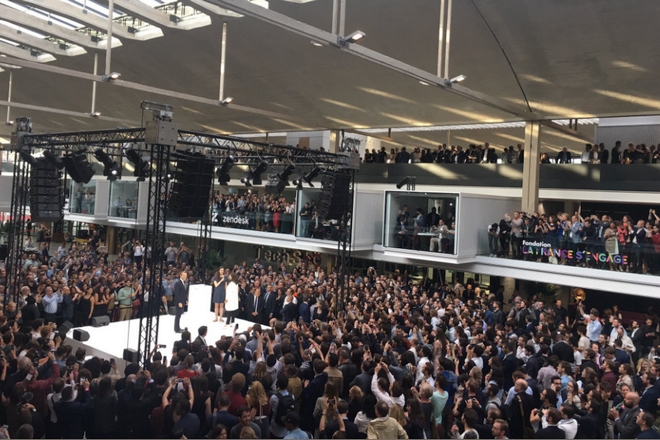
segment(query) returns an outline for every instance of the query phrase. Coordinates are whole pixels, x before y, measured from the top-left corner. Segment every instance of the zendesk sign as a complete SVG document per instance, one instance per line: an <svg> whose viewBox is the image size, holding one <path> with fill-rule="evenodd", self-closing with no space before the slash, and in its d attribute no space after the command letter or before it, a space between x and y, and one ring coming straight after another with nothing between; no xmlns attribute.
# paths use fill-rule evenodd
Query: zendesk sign
<svg viewBox="0 0 660 440"><path fill-rule="evenodd" d="M553 257L571 260L586 261L595 261L605 263L624 264L628 264L628 256L617 254L612 254L582 250L552 249L552 244L542 241L536 241L522 240L522 253L526 255Z"/></svg>

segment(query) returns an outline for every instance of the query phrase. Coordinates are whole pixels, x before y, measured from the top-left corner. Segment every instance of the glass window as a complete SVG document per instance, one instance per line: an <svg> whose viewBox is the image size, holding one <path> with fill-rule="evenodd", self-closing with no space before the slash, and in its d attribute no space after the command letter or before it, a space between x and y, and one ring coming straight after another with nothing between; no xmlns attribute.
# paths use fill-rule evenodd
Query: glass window
<svg viewBox="0 0 660 440"><path fill-rule="evenodd" d="M296 236L299 237L311 238L324 240L337 241L339 232L339 222L336 220L328 220L320 218L317 213L317 206L319 202L322 190L314 188L306 188L298 191L298 202ZM347 225L350 232L350 219Z"/></svg>
<svg viewBox="0 0 660 440"><path fill-rule="evenodd" d="M112 217L129 218L135 219L137 215L138 189L138 182L124 181L113 181L110 186L110 199L108 215Z"/></svg>
<svg viewBox="0 0 660 440"><path fill-rule="evenodd" d="M69 202L69 212L72 213L79 214L94 215L96 191L96 180L92 180L88 183L78 183L72 182L71 189L71 194Z"/></svg>
<svg viewBox="0 0 660 440"><path fill-rule="evenodd" d="M393 247L407 249L455 254L455 227L458 197L454 194L406 192L388 192L386 198L384 241L386 247Z"/></svg>

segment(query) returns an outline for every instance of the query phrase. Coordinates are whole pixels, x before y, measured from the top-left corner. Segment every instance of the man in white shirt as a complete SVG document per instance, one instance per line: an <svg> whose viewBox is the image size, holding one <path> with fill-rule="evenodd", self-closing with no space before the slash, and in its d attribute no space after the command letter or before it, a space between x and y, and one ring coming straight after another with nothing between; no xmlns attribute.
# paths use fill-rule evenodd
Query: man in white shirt
<svg viewBox="0 0 660 440"><path fill-rule="evenodd" d="M397 397L392 397L390 394L392 390L392 386L395 384L395 380L385 363L381 362L376 366L374 375L372 376L371 389L379 402L385 402L390 408L395 404L399 404L403 409L405 406L405 398L403 394ZM381 384L379 384L378 374L384 367L389 381L390 387L389 391L381 388Z"/></svg>

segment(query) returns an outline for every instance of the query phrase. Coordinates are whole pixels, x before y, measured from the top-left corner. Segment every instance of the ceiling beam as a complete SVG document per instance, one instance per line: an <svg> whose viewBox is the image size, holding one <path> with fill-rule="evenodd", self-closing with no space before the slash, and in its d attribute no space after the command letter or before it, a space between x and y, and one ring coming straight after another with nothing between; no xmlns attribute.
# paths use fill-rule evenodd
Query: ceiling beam
<svg viewBox="0 0 660 440"><path fill-rule="evenodd" d="M199 19L195 16L191 16L191 19L182 18L174 15L165 13L159 9L153 8L138 0L114 0L114 5L128 12L133 16L141 19L154 25L177 29L187 30L196 28L206 26L211 24L211 19L207 15L206 19Z"/></svg>
<svg viewBox="0 0 660 440"><path fill-rule="evenodd" d="M305 122L299 118L293 116L240 105L232 103L228 105L223 105L216 99L211 99L198 96L145 85L137 83L121 80L116 80L110 83L103 80L103 76L50 65L46 65L31 61L14 58L1 59L3 63L19 66L80 79L91 81L101 82L108 85L126 88L144 92L156 94L182 100L249 113L274 118L278 118L296 122Z"/></svg>
<svg viewBox="0 0 660 440"><path fill-rule="evenodd" d="M66 48L62 49L58 43L50 40L33 36L19 30L11 28L7 26L0 25L0 37L15 41L38 50L52 53L56 55L73 56L84 54L87 52L82 48L78 46Z"/></svg>
<svg viewBox="0 0 660 440"><path fill-rule="evenodd" d="M566 135L574 137L577 139L582 140L588 143L593 143L595 142L594 138L593 138L581 133L574 129L556 123L550 120L542 120L541 123L542 125L557 131Z"/></svg>
<svg viewBox="0 0 660 440"><path fill-rule="evenodd" d="M64 1L56 0L21 0L21 3L58 14L79 22L100 31L106 32L107 28L107 19L104 18L86 9L80 8ZM133 33L129 31L128 27L114 21L116 26L113 26L113 33L123 38L138 40L145 40L162 36L162 30L160 33L151 31L148 32L140 31Z"/></svg>
<svg viewBox="0 0 660 440"><path fill-rule="evenodd" d="M33 54L30 49L24 49L20 47L16 47L5 43L0 43L0 53L20 59L27 60L39 63L43 63L47 62L54 61L56 58L50 54L46 53Z"/></svg>
<svg viewBox="0 0 660 440"><path fill-rule="evenodd" d="M77 45L89 48L98 49L105 49L107 41L104 39L100 41L93 41L92 37L83 33L60 26L34 16L0 4L0 17L9 22L26 27L44 34L63 39ZM121 42L118 38L112 37L112 48L122 46Z"/></svg>
<svg viewBox="0 0 660 440"><path fill-rule="evenodd" d="M448 80L435 75L357 44L342 45L338 43L336 35L296 20L277 12L263 8L245 0L206 0L210 3L259 20L332 47L338 48L347 53L384 67L414 79L440 88L470 100L512 115L524 120L532 120L543 119L542 115L531 112L524 108L456 84L448 84Z"/></svg>
<svg viewBox="0 0 660 440"><path fill-rule="evenodd" d="M13 108L19 108L23 109L43 112L63 115L84 118L96 119L124 124L127 125L134 125L138 122L124 119L109 117L101 115L97 116L93 116L88 113L78 112L54 108L40 106L0 100L0 106L7 106Z"/></svg>

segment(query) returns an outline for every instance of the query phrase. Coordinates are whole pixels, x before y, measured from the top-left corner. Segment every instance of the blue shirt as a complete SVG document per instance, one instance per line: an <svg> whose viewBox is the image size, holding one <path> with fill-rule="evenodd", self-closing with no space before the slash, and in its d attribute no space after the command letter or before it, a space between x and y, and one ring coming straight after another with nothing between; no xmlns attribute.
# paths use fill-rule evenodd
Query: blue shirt
<svg viewBox="0 0 660 440"><path fill-rule="evenodd" d="M50 314L56 314L57 312L58 303L62 303L62 295L54 294L51 296L46 295L42 297L42 303L45 313Z"/></svg>
<svg viewBox="0 0 660 440"><path fill-rule="evenodd" d="M284 438L285 439L310 439L309 435L305 432L298 428L294 430L289 432Z"/></svg>

